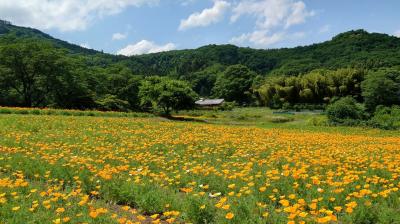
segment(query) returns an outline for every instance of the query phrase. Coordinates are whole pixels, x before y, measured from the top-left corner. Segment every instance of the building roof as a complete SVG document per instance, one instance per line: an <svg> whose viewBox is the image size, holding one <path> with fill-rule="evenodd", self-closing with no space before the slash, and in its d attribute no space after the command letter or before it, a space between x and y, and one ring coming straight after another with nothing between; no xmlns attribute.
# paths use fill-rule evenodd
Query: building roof
<svg viewBox="0 0 400 224"><path fill-rule="evenodd" d="M202 106L208 106L219 105L223 103L224 101L224 99L201 99L195 102L195 104Z"/></svg>

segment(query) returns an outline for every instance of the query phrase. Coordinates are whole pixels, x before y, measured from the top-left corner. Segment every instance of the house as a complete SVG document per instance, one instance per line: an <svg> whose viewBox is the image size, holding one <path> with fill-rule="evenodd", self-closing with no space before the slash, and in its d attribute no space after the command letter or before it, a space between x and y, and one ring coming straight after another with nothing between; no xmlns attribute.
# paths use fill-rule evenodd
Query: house
<svg viewBox="0 0 400 224"><path fill-rule="evenodd" d="M212 108L220 106L224 103L224 99L205 99L201 98L201 99L195 102L196 105L203 108Z"/></svg>

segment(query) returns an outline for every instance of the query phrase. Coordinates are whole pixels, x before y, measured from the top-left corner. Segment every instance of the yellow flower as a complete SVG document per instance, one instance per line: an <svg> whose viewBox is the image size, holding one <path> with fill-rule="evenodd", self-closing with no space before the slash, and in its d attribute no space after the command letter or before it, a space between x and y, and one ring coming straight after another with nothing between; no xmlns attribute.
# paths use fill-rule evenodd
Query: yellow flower
<svg viewBox="0 0 400 224"><path fill-rule="evenodd" d="M332 220L331 216L324 216L326 217L318 218L317 221L319 223L326 223L331 221Z"/></svg>
<svg viewBox="0 0 400 224"><path fill-rule="evenodd" d="M230 212L226 214L225 218L229 220L233 218L234 216L235 215L231 212Z"/></svg>
<svg viewBox="0 0 400 224"><path fill-rule="evenodd" d="M95 219L96 218L98 217L99 213L95 210L91 211L90 211L89 215L90 217Z"/></svg>
<svg viewBox="0 0 400 224"><path fill-rule="evenodd" d="M57 208L56 211L57 213L61 213L65 212L65 209L63 208Z"/></svg>
<svg viewBox="0 0 400 224"><path fill-rule="evenodd" d="M346 210L347 213L351 214L353 212L353 208L349 207L347 207Z"/></svg>
<svg viewBox="0 0 400 224"><path fill-rule="evenodd" d="M284 199L280 200L279 202L282 206L287 207L291 204L290 203L288 200Z"/></svg>
<svg viewBox="0 0 400 224"><path fill-rule="evenodd" d="M298 214L300 215L299 216L303 218L307 216L309 214L306 212L302 212Z"/></svg>
<svg viewBox="0 0 400 224"><path fill-rule="evenodd" d="M20 206L15 206L17 207L13 207L12 210L13 211L18 211L20 208Z"/></svg>
<svg viewBox="0 0 400 224"><path fill-rule="evenodd" d="M342 207L340 206L335 206L334 209L338 212L340 212L342 209Z"/></svg>
<svg viewBox="0 0 400 224"><path fill-rule="evenodd" d="M235 184L231 184L227 186L229 187L228 188L232 189L235 188L236 185Z"/></svg>
<svg viewBox="0 0 400 224"><path fill-rule="evenodd" d="M317 206L317 204L316 203L312 203L309 205L310 209L315 210L316 210Z"/></svg>
<svg viewBox="0 0 400 224"><path fill-rule="evenodd" d="M224 205L223 204L222 209L227 210L230 208L230 205Z"/></svg>

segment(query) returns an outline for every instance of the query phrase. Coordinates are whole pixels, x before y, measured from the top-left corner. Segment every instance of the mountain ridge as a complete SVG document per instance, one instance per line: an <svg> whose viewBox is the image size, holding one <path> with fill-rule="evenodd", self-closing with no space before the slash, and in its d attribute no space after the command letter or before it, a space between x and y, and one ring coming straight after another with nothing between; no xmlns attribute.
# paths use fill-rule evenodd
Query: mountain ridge
<svg viewBox="0 0 400 224"><path fill-rule="evenodd" d="M119 63L131 69L133 73L141 75L174 75L179 77L203 70L215 64L226 66L237 64L244 64L252 70L262 75L273 73L280 73L288 75L300 74L315 69L321 68L332 69L343 67L364 67L368 68L379 67L390 67L400 63L400 38L380 33L370 33L364 30L353 30L338 34L330 40L319 43L291 48L267 49L255 49L247 47L240 47L229 44L218 45L212 44L193 49L186 49L131 56L126 56L104 53L97 50L85 48L53 37L37 29L12 25L3 20L0 24L0 45L8 44L4 35L19 40L29 38L34 38L52 42L56 47L68 49L69 53L87 56L95 56L99 58L108 60L104 65L108 63Z"/></svg>

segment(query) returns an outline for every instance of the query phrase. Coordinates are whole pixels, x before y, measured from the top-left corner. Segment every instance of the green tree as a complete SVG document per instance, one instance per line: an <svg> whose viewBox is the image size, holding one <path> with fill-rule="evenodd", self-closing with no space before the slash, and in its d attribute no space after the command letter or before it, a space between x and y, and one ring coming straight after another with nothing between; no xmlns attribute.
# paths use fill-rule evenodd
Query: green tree
<svg viewBox="0 0 400 224"><path fill-rule="evenodd" d="M2 67L1 72L0 81L3 87L16 92L21 100L21 104L28 107L35 106L44 106L51 90L53 82L67 70L63 60L62 51L56 49L51 46L51 44L44 42L28 40L21 43L15 43L0 48L0 66Z"/></svg>
<svg viewBox="0 0 400 224"><path fill-rule="evenodd" d="M326 112L329 120L332 124L333 123L354 124L361 120L365 118L365 114L363 106L357 102L354 98L350 97L343 97L345 98L341 98L328 106Z"/></svg>
<svg viewBox="0 0 400 224"><path fill-rule="evenodd" d="M234 65L227 67L225 71L218 75L215 85L213 89L213 95L219 98L223 98L227 101L235 101L239 103L247 103L251 102L251 88L253 83L253 79L256 77L256 73L255 73L245 66L241 65Z"/></svg>
<svg viewBox="0 0 400 224"><path fill-rule="evenodd" d="M395 70L385 70L387 69L374 72L370 72L362 83L362 95L364 99L365 104L368 110L373 111L375 110L376 106L381 105L387 106L396 105L400 105L400 72Z"/></svg>
<svg viewBox="0 0 400 224"><path fill-rule="evenodd" d="M139 89L139 96L141 103L142 107L151 107L154 112L160 112L163 114L168 116L174 110L190 109L194 107L194 101L197 96L195 92L191 89L189 84L183 81L170 79L166 77L153 76L145 79L142 83Z"/></svg>

